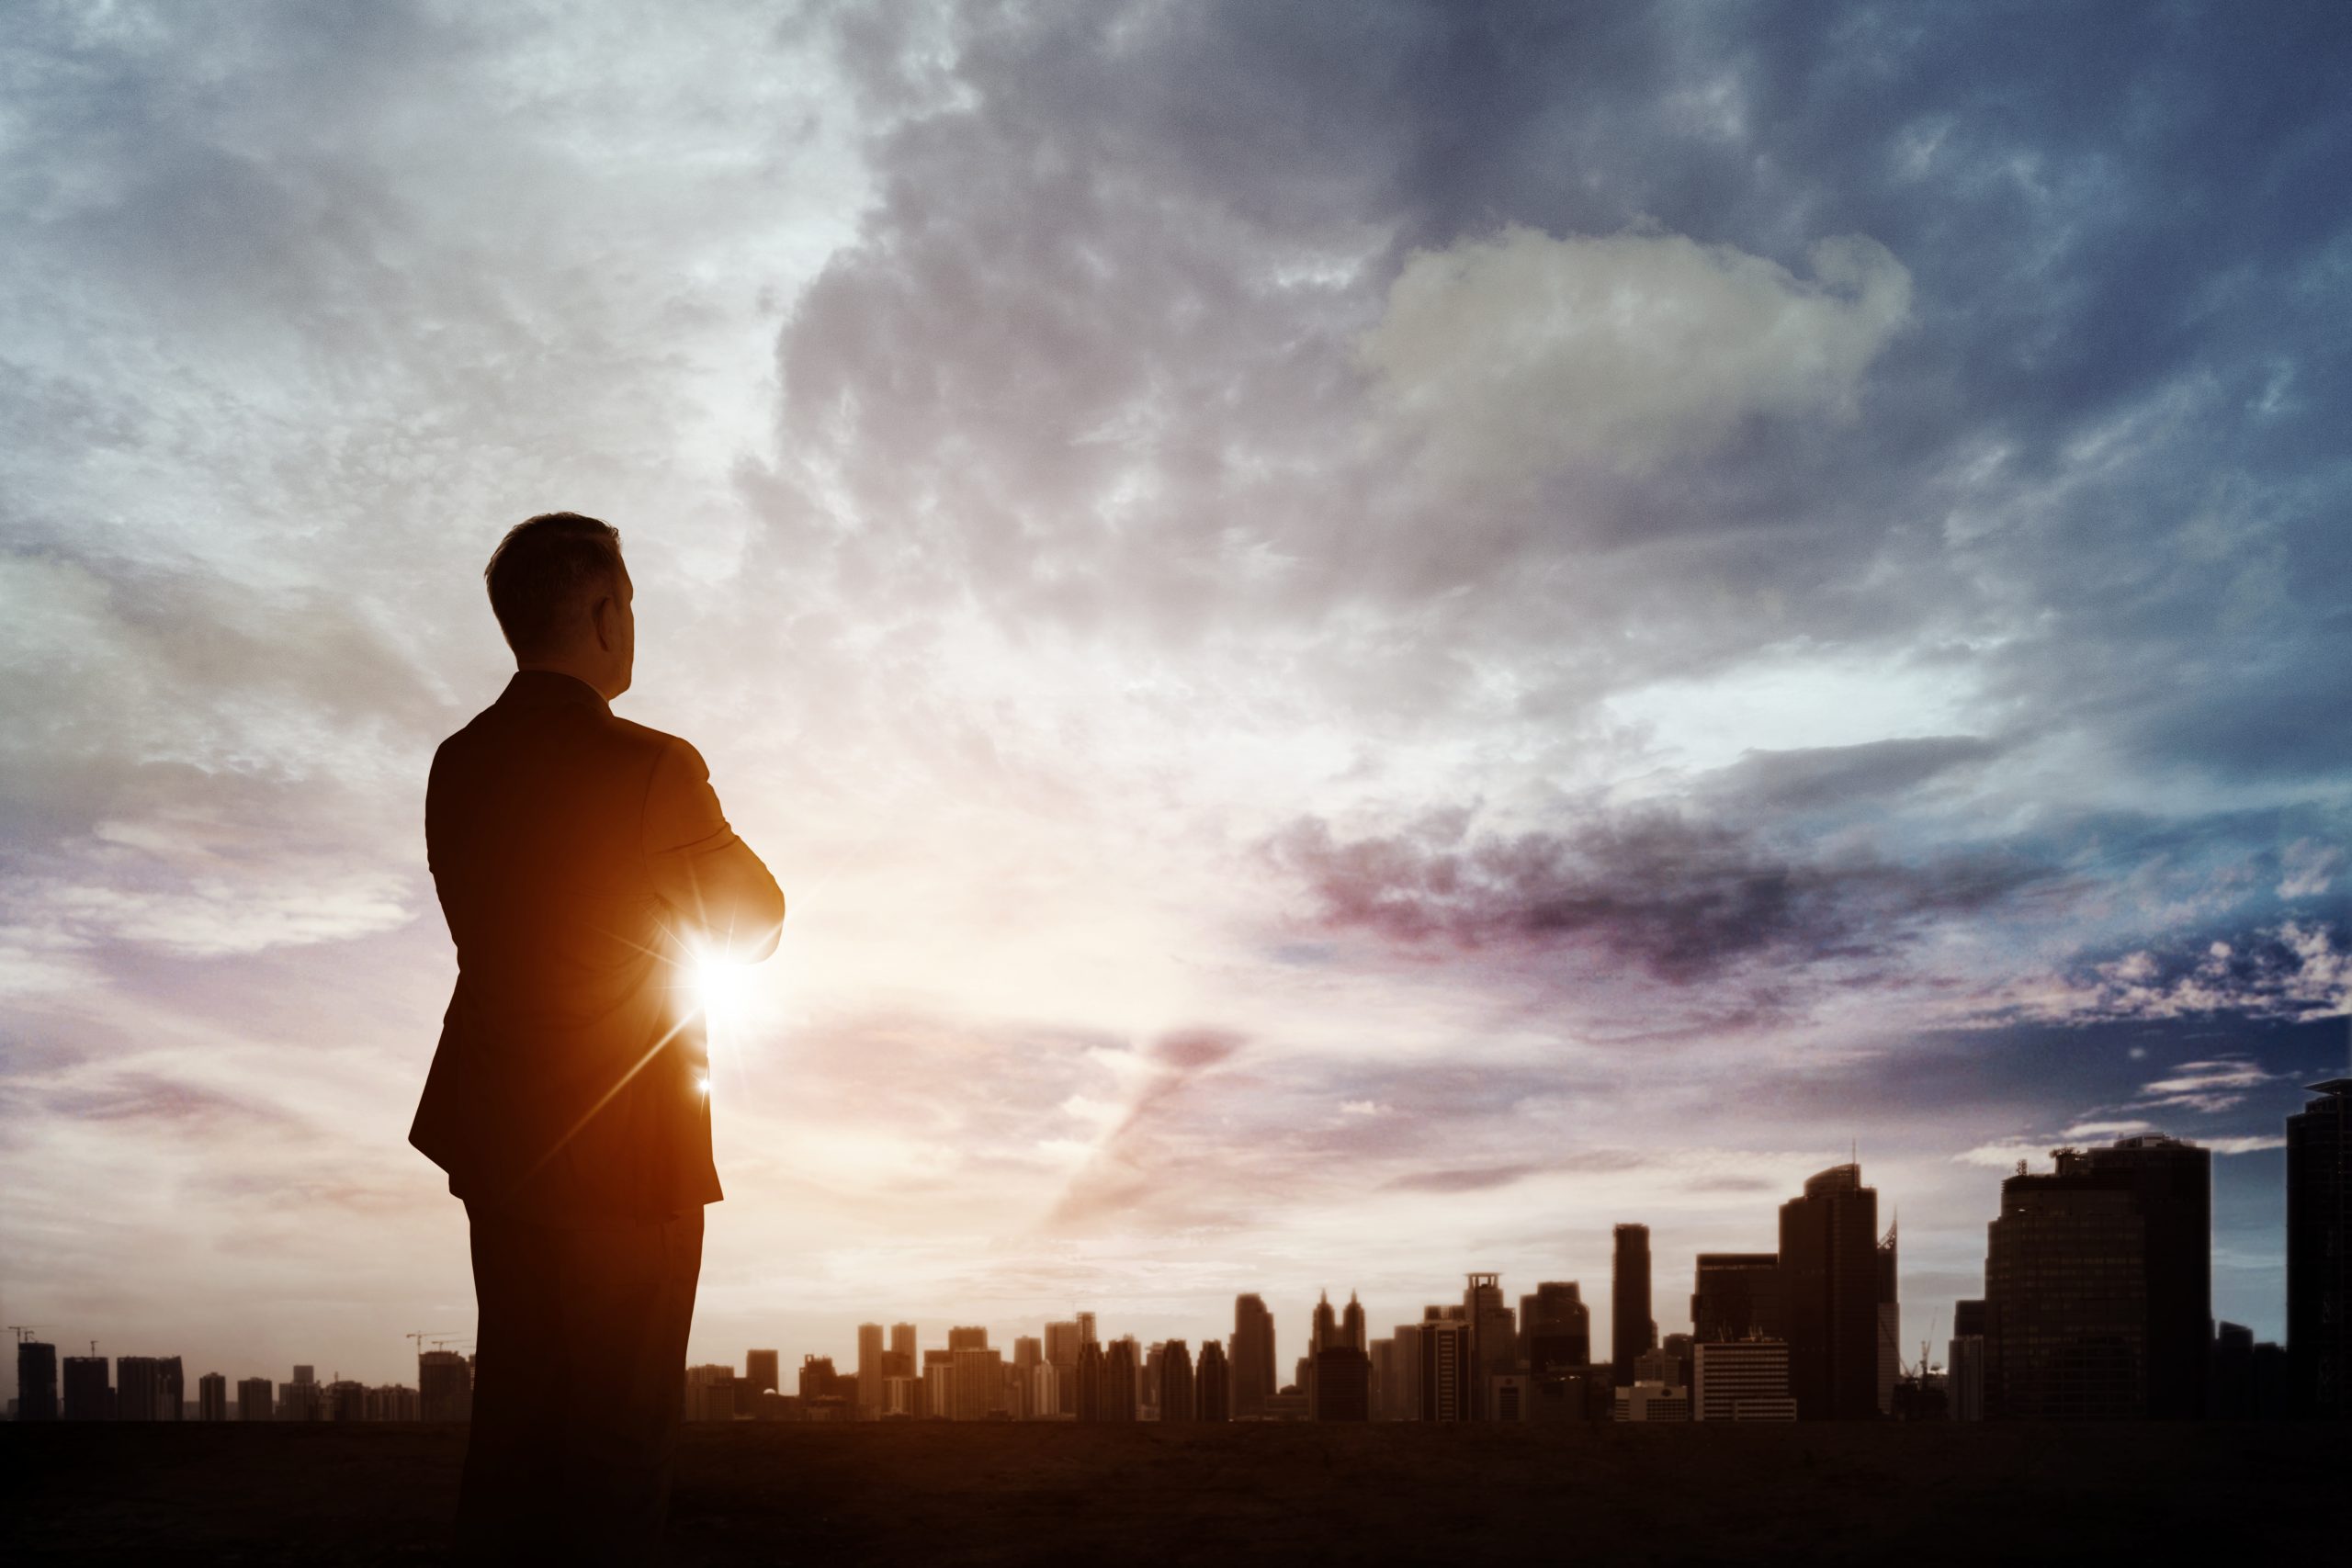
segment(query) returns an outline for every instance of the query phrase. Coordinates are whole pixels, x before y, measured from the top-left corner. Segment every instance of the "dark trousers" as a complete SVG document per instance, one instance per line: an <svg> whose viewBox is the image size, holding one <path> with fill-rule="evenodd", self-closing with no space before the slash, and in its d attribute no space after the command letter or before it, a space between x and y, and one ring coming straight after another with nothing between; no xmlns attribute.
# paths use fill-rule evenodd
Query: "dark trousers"
<svg viewBox="0 0 2352 1568"><path fill-rule="evenodd" d="M469 1206L478 1312L475 1388L458 1512L458 1542L461 1560L521 1562L559 1551L580 1562L644 1562L657 1560L683 1411L684 1359L701 1257L705 1216L698 1206L666 1220L571 1229L526 1221Z"/></svg>

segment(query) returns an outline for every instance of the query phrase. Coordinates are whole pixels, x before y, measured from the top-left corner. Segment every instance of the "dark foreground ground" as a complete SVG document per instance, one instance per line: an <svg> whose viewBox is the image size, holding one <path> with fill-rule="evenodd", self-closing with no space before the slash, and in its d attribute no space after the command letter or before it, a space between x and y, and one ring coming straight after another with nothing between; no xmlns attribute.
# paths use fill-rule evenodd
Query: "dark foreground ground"
<svg viewBox="0 0 2352 1568"><path fill-rule="evenodd" d="M687 1428L670 1529L672 1562L851 1563L1498 1562L1871 1562L1885 1568L1947 1561L1984 1568L2071 1558L2084 1564L2180 1559L2340 1561L2346 1506L2346 1433L2330 1427L2197 1426L2071 1428L1965 1426L1483 1427L1242 1426L1208 1428L942 1426L835 1427L748 1424ZM0 1427L0 1562L435 1562L444 1558L464 1429L371 1426Z"/></svg>

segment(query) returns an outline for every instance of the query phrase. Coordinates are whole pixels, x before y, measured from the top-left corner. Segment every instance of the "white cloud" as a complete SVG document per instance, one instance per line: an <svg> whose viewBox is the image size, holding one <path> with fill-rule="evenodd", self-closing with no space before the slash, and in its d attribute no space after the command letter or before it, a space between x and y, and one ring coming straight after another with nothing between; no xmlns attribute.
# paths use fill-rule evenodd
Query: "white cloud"
<svg viewBox="0 0 2352 1568"><path fill-rule="evenodd" d="M1632 473L1718 446L1750 416L1850 418L1863 373L1909 316L1911 276L1885 247L1861 235L1825 239L1812 247L1809 282L1765 257L1668 233L1556 238L1514 224L1495 236L1415 254L1391 288L1384 317L1359 345L1388 403L1409 423L1425 429L1440 463L1471 474L1517 477L1589 459Z"/></svg>

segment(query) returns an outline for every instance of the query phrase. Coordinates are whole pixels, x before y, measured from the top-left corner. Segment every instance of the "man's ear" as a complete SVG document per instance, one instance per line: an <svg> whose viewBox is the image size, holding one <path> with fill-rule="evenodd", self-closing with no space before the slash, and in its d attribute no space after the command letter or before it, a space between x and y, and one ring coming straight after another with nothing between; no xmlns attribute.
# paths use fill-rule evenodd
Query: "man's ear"
<svg viewBox="0 0 2352 1568"><path fill-rule="evenodd" d="M601 650L610 652L613 647L612 637L607 628L607 617L615 601L610 596L598 598L592 611L592 618L596 637Z"/></svg>

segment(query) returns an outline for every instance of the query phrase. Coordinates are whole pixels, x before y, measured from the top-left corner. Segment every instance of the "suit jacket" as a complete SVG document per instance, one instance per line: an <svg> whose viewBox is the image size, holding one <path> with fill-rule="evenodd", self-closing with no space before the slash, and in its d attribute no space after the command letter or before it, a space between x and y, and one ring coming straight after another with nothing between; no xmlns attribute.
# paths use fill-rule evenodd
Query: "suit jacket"
<svg viewBox="0 0 2352 1568"><path fill-rule="evenodd" d="M560 1224L650 1219L721 1198L711 1153L707 1038L693 984L695 953L714 947L747 959L772 952L785 901L764 865L727 825L700 756L683 739L616 717L595 690L568 674L517 671L498 701L437 749L425 798L428 860L458 958L458 976L409 1140L448 1173L450 1190L472 1204Z"/></svg>

